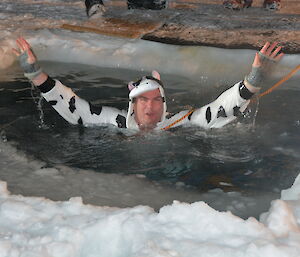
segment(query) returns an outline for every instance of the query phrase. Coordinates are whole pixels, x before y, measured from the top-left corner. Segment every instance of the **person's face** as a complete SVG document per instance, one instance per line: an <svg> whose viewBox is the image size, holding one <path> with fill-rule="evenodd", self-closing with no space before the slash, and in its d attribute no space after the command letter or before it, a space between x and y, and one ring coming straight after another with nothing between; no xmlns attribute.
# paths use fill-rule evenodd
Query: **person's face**
<svg viewBox="0 0 300 257"><path fill-rule="evenodd" d="M140 128L148 128L152 129L152 128L156 127L156 125L161 119L163 112L163 100L160 93L159 89L155 89L155 90L150 91L140 95L137 97L135 99L134 107L135 119Z"/></svg>

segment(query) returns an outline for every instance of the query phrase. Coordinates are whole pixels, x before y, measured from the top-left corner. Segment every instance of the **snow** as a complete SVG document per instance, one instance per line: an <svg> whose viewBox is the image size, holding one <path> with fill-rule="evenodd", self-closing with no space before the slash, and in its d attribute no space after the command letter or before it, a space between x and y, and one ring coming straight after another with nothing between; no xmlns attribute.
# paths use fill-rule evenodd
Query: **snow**
<svg viewBox="0 0 300 257"><path fill-rule="evenodd" d="M147 257L170 256L249 257L300 257L300 175L292 187L281 192L281 198L272 202L269 211L260 215L259 219L252 217L245 219L238 216L246 216L248 206L259 204L261 199L245 197L236 192L225 193L220 190L214 190L202 195L200 201L198 195L186 191L180 184L176 189L179 193L152 183L140 176L123 176L111 174L97 174L90 171L76 170L66 167L47 168L37 160L33 160L19 152L8 142L4 140L0 142L1 177L0 188L0 257L63 257L128 256ZM0 70L8 70L16 60L10 49L15 46L14 40L21 34L30 41L40 60L45 60L88 64L107 67L124 67L132 69L150 70L154 68L167 73L184 75L195 79L220 69L222 74L230 74L236 65L240 65L241 69L247 71L254 51L224 50L209 48L170 46L139 40L114 38L98 35L71 32L57 29L57 25L77 19L84 19L83 4L79 1L65 1L60 0L36 1L4 1L0 5L0 55L1 59ZM284 59L282 73L296 65L300 56L290 55ZM124 208L113 207L116 203L111 199L117 199L124 204ZM144 205L150 198L155 209ZM11 185L16 194L11 194L6 187ZM120 182L117 188L113 183L116 179ZM140 200L140 205L130 207ZM180 197L192 203L180 201ZM225 209L219 212L213 208ZM83 181L86 188L81 187ZM210 63L211 59L218 60ZM68 5L72 7L61 8Z"/></svg>
<svg viewBox="0 0 300 257"><path fill-rule="evenodd" d="M46 29L33 33L26 32L25 37L33 45L34 49L40 60L57 61L86 64L103 67L118 68L124 68L136 70L144 70L148 71L155 68L162 72L181 75L190 77L194 79L202 75L209 76L214 72L215 76L219 78L225 73L231 74L237 64L245 72L248 70L253 58L253 51L248 50L222 50L208 47L174 46L141 40L113 38L101 35L94 35L58 30L51 30ZM3 67L11 65L15 58L10 52L10 47L15 45L13 40L6 40L1 44L3 56L9 60L2 63ZM289 70L297 64L297 59L292 55L286 57L283 63L286 70ZM216 75L214 70L219 70ZM280 72L284 73L284 70ZM181 63L181 65L176 64Z"/></svg>
<svg viewBox="0 0 300 257"><path fill-rule="evenodd" d="M260 222L253 218L244 220L228 212L218 212L203 202L196 202L191 204L175 201L170 205L166 205L156 212L151 208L146 206L138 206L131 208L117 208L86 205L82 203L81 197L75 197L67 201L59 202L37 197L26 197L19 195L11 195L6 187L6 182L0 182L0 256L53 256L57 257L84 256L176 256L239 256L288 257L299 256L300 250L299 221L299 199L290 201L277 200L273 202L272 207L268 213L264 214Z"/></svg>

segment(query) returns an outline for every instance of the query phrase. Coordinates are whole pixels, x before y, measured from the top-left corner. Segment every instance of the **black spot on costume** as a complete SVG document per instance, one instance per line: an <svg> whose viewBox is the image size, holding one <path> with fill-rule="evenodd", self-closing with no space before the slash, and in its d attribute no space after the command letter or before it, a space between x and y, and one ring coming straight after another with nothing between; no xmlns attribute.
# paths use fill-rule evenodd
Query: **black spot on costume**
<svg viewBox="0 0 300 257"><path fill-rule="evenodd" d="M100 115L100 114L102 110L102 106L95 106L90 103L89 102L90 112L93 116L93 114L99 115Z"/></svg>
<svg viewBox="0 0 300 257"><path fill-rule="evenodd" d="M241 111L240 112L240 107L236 106L233 108L233 115L236 117L241 117L243 115Z"/></svg>
<svg viewBox="0 0 300 257"><path fill-rule="evenodd" d="M220 106L217 114L217 118L222 117L226 118L227 116L224 108L222 107L224 106Z"/></svg>
<svg viewBox="0 0 300 257"><path fill-rule="evenodd" d="M116 121L118 125L119 128L126 128L126 118L124 116L118 115L116 119Z"/></svg>
<svg viewBox="0 0 300 257"><path fill-rule="evenodd" d="M206 118L208 124L211 120L211 109L209 106L206 110Z"/></svg>
<svg viewBox="0 0 300 257"><path fill-rule="evenodd" d="M75 103L75 96L74 96L70 99L69 104L69 109L71 113L75 113L73 112L76 110Z"/></svg>
<svg viewBox="0 0 300 257"><path fill-rule="evenodd" d="M57 103L57 101L55 100L47 102L52 106L56 105Z"/></svg>

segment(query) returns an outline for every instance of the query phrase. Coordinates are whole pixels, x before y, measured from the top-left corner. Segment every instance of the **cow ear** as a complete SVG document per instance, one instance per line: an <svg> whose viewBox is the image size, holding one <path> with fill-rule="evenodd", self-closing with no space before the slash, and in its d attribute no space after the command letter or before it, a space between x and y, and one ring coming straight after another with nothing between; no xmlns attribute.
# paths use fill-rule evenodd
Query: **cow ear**
<svg viewBox="0 0 300 257"><path fill-rule="evenodd" d="M133 83L135 82L131 81L128 83L128 88L130 92L134 87Z"/></svg>
<svg viewBox="0 0 300 257"><path fill-rule="evenodd" d="M160 80L160 75L157 71L153 70L152 72L152 76L157 79Z"/></svg>

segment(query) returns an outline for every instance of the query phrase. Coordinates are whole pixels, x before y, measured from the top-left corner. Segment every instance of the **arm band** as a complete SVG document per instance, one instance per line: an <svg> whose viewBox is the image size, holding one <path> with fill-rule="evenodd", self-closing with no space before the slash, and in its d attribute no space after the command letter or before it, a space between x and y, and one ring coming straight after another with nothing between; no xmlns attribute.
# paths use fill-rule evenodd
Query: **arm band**
<svg viewBox="0 0 300 257"><path fill-rule="evenodd" d="M50 90L54 88L55 84L55 80L54 80L48 76L47 80L42 84L39 86L38 87L42 93L46 93L50 91Z"/></svg>
<svg viewBox="0 0 300 257"><path fill-rule="evenodd" d="M245 85L243 81L241 81L239 85L239 91L240 95L242 98L247 100L251 98L251 97L255 94L250 91L249 90Z"/></svg>
<svg viewBox="0 0 300 257"><path fill-rule="evenodd" d="M30 80L32 80L42 73L42 70L37 61L33 63L28 63L29 56L28 55L28 51L26 51L20 55L19 58L20 66L23 68L24 72L24 76L28 78ZM33 55L35 56L33 51L30 49L31 50Z"/></svg>
<svg viewBox="0 0 300 257"><path fill-rule="evenodd" d="M252 68L251 72L247 75L245 79L246 79L248 83L255 87L259 87L261 84L264 78L264 72L261 67L252 67Z"/></svg>

